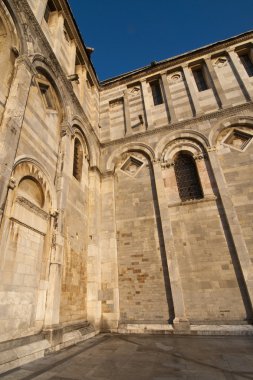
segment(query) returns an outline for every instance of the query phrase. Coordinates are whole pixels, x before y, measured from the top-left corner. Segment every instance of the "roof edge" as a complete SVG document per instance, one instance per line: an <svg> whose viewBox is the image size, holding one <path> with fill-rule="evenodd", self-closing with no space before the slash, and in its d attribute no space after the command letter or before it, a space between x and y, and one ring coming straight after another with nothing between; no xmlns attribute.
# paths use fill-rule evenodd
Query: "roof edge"
<svg viewBox="0 0 253 380"><path fill-rule="evenodd" d="M189 55L198 53L206 49L209 49L237 39L248 35L253 34L253 30L250 30L235 36L231 37L227 39L217 41L217 42L202 46L202 47L188 51L184 53L159 61L155 61L148 65L142 67L119 75L114 77L109 78L99 82L102 87L113 83L139 73L148 69L161 66L166 63L175 61L181 58L183 58Z"/></svg>

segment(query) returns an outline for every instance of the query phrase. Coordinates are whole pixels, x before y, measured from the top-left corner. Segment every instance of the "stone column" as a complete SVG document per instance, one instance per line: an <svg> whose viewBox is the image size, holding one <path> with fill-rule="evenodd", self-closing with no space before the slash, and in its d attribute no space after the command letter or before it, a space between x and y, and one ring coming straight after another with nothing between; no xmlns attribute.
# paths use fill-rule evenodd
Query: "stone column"
<svg viewBox="0 0 253 380"><path fill-rule="evenodd" d="M19 141L22 126L27 102L33 74L33 69L27 56L21 56L16 60L13 79L5 108L0 133L0 224L1 222L8 190L8 186L13 168Z"/></svg>
<svg viewBox="0 0 253 380"><path fill-rule="evenodd" d="M176 122L176 116L172 101L171 93L170 92L169 85L166 72L161 76L162 78L162 80L164 92L165 101L168 115L169 122L172 123Z"/></svg>
<svg viewBox="0 0 253 380"><path fill-rule="evenodd" d="M187 65L183 65L182 67L185 79L186 90L188 94L190 103L192 108L193 114L193 116L204 114L200 107L199 102L199 101L191 83L192 79L190 73L190 71Z"/></svg>
<svg viewBox="0 0 253 380"><path fill-rule="evenodd" d="M231 237L233 241L238 260L240 264L241 269L244 281L247 288L248 295L252 308L253 302L253 265L250 259L249 253L246 245L235 208L231 198L229 192L220 164L219 160L216 153L215 148L211 148L208 152L209 158L213 172L214 177L217 185L227 222L231 233Z"/></svg>
<svg viewBox="0 0 253 380"><path fill-rule="evenodd" d="M206 58L205 61L209 74L210 75L213 86L214 95L215 95L217 102L220 108L224 108L233 105L227 99L224 91L222 87L218 77L212 63L211 58Z"/></svg>
<svg viewBox="0 0 253 380"><path fill-rule="evenodd" d="M183 292L180 275L179 269L178 262L175 250L170 218L169 214L167 198L166 196L162 174L161 166L159 162L154 162L153 164L155 181L156 187L161 220L162 229L163 233L168 267L172 296L173 300L174 310L175 317L173 322L174 328L180 330L184 330L189 329L189 321L186 315Z"/></svg>
<svg viewBox="0 0 253 380"><path fill-rule="evenodd" d="M143 100L146 125L146 129L151 129L153 126L153 122L151 109L152 105L150 101L150 97L148 91L148 84L146 80L143 80L139 83L141 83L142 95Z"/></svg>

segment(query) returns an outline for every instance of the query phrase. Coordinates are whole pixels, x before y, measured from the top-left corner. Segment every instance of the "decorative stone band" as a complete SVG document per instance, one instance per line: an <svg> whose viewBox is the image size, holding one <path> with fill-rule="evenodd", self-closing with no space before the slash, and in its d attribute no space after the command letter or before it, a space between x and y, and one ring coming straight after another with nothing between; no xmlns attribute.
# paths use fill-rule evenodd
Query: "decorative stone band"
<svg viewBox="0 0 253 380"><path fill-rule="evenodd" d="M175 161L173 160L166 160L168 161L161 162L161 166L163 169L168 168L170 168L174 166L175 165Z"/></svg>
<svg viewBox="0 0 253 380"><path fill-rule="evenodd" d="M14 177L11 177L9 181L9 185L8 185L10 189L12 189L13 190L16 186L16 181Z"/></svg>
<svg viewBox="0 0 253 380"><path fill-rule="evenodd" d="M200 160L205 159L205 155L202 151L201 153L196 154L193 156L194 160Z"/></svg>
<svg viewBox="0 0 253 380"><path fill-rule="evenodd" d="M49 214L31 202L27 199L23 197L20 196L16 198L16 203L17 203L24 207L35 214L39 216L45 220L49 220Z"/></svg>
<svg viewBox="0 0 253 380"><path fill-rule="evenodd" d="M197 203L212 202L217 200L217 197L214 195L208 195L203 198L199 199L193 199L185 201L176 202L168 204L169 209L171 207L173 207L182 206L193 205Z"/></svg>

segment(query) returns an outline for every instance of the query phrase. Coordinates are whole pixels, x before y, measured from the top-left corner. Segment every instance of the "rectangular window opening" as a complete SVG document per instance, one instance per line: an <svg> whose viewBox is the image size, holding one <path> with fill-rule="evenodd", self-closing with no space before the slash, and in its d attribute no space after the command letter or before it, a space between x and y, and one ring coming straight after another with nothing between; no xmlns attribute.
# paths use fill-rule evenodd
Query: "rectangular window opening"
<svg viewBox="0 0 253 380"><path fill-rule="evenodd" d="M155 106L163 103L164 102L163 99L162 93L159 80L155 80L155 81L150 82L151 92L152 90L153 101Z"/></svg>
<svg viewBox="0 0 253 380"><path fill-rule="evenodd" d="M55 107L51 90L49 86L43 83L39 83L39 85L40 91L44 101L46 108L53 109L55 109Z"/></svg>
<svg viewBox="0 0 253 380"><path fill-rule="evenodd" d="M47 3L46 9L44 14L44 18L47 23L49 22L50 14L53 12L57 11L57 9L53 1L51 0L49 0Z"/></svg>
<svg viewBox="0 0 253 380"><path fill-rule="evenodd" d="M248 52L240 55L239 56L239 57L249 77L252 77L253 75L253 65L252 61Z"/></svg>
<svg viewBox="0 0 253 380"><path fill-rule="evenodd" d="M209 89L209 87L205 77L204 69L203 67L199 67L197 68L192 70L195 81L199 92L204 91L208 89Z"/></svg>

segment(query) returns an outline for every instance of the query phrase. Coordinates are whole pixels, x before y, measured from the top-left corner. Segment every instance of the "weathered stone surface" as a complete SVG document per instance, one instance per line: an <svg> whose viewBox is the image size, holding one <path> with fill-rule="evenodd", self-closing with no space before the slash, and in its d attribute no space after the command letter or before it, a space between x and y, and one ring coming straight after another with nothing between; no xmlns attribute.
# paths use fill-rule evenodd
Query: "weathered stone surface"
<svg viewBox="0 0 253 380"><path fill-rule="evenodd" d="M0 340L1 361L6 370L43 355L45 351L57 350L86 339L102 331L186 333L216 333L219 329L191 327L216 325L243 326L253 320L253 240L252 235L253 197L252 176L253 154L253 79L244 63L245 54L253 67L252 50L253 33L249 32L178 57L99 83L89 57L90 50L83 45L66 0L56 1L54 9L46 8L48 1L6 0L0 7L0 66L2 77L0 92ZM40 340L48 342L37 350L36 346ZM240 328L235 331L243 334L246 329ZM233 329L225 329L227 333L233 333ZM200 87L198 75L203 79Z"/></svg>

